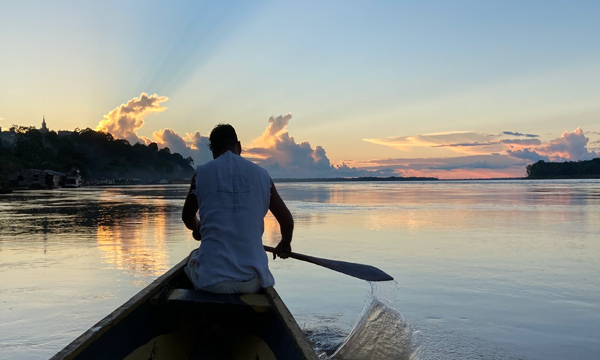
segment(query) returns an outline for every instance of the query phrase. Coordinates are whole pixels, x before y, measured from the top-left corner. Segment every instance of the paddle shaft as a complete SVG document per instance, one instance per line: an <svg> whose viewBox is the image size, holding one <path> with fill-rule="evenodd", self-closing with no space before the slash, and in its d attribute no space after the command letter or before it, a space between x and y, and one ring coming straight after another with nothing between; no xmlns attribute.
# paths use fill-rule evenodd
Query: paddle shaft
<svg viewBox="0 0 600 360"><path fill-rule="evenodd" d="M308 262L334 270L363 280L372 281L386 281L393 280L393 277L392 277L381 270L375 267L368 265L333 260L320 258L302 254L290 252L289 256L295 259ZM263 245L264 250L273 253L276 251L274 247Z"/></svg>

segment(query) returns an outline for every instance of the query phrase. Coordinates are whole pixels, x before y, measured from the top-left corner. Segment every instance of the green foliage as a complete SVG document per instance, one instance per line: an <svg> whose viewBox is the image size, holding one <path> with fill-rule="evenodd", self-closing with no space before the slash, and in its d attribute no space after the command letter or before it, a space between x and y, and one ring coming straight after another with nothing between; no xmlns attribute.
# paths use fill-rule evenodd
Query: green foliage
<svg viewBox="0 0 600 360"><path fill-rule="evenodd" d="M596 158L592 160L572 162L573 161L560 163L556 162L549 162L539 161L533 164L527 165L526 170L527 174L527 178L532 179L557 178L600 178L600 158Z"/></svg>
<svg viewBox="0 0 600 360"><path fill-rule="evenodd" d="M52 131L44 134L32 127L13 126L14 134L14 144L0 141L0 177L6 177L9 173L28 168L46 169L67 172L73 167L78 167L84 178L138 178L143 180L162 179L160 178L174 179L191 177L193 170L189 160L183 158L179 153L173 153L167 148L159 150L157 144L153 143L147 146L139 143L132 145L126 140L116 139L109 133L98 132L88 128L83 130L77 129L69 135L60 135Z"/></svg>

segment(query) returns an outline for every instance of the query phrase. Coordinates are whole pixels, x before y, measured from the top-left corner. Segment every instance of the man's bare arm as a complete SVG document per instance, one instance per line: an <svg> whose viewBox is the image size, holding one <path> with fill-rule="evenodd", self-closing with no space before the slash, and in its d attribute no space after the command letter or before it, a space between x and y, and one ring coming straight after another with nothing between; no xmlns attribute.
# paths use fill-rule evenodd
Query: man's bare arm
<svg viewBox="0 0 600 360"><path fill-rule="evenodd" d="M282 237L273 254L274 259L278 256L282 258L288 258L291 251L291 244L294 227L294 221L291 213L277 191L275 186L271 181L271 187L270 192L271 192L269 208L279 224Z"/></svg>
<svg viewBox="0 0 600 360"><path fill-rule="evenodd" d="M200 240L200 220L197 215L198 209L198 204L196 196L194 192L195 188L195 173L194 175L189 190L184 203L182 214L182 219L184 223L187 228L193 231L193 236L195 240Z"/></svg>

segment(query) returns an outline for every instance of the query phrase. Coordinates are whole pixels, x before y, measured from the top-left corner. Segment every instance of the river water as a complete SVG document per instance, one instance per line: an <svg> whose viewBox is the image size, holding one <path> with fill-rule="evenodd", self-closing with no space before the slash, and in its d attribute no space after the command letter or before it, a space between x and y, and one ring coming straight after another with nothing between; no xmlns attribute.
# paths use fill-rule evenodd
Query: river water
<svg viewBox="0 0 600 360"><path fill-rule="evenodd" d="M276 288L316 348L334 359L363 358L466 359L600 359L600 180L580 181L449 181L429 182L277 183L278 190L295 216L294 251L310 255L373 265L392 275L396 281L372 284L293 259L271 261L270 266L276 279ZM0 359L44 359L52 355L183 258L198 245L179 219L187 187L180 185L153 186L107 187L19 192L0 196ZM264 244L276 245L278 226L270 215L266 218Z"/></svg>

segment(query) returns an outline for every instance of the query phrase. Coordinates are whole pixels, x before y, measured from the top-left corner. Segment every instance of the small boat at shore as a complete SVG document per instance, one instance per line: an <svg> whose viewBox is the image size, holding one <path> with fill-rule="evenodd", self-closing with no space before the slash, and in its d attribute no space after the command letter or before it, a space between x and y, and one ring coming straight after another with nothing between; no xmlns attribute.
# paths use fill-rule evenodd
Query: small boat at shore
<svg viewBox="0 0 600 360"><path fill-rule="evenodd" d="M194 290L183 269L185 265L185 259L149 285L128 301L88 330L55 355L50 360L67 359L211 359L254 360L259 359L314 360L319 359L302 331L274 288L267 288L258 294L224 295Z"/></svg>

